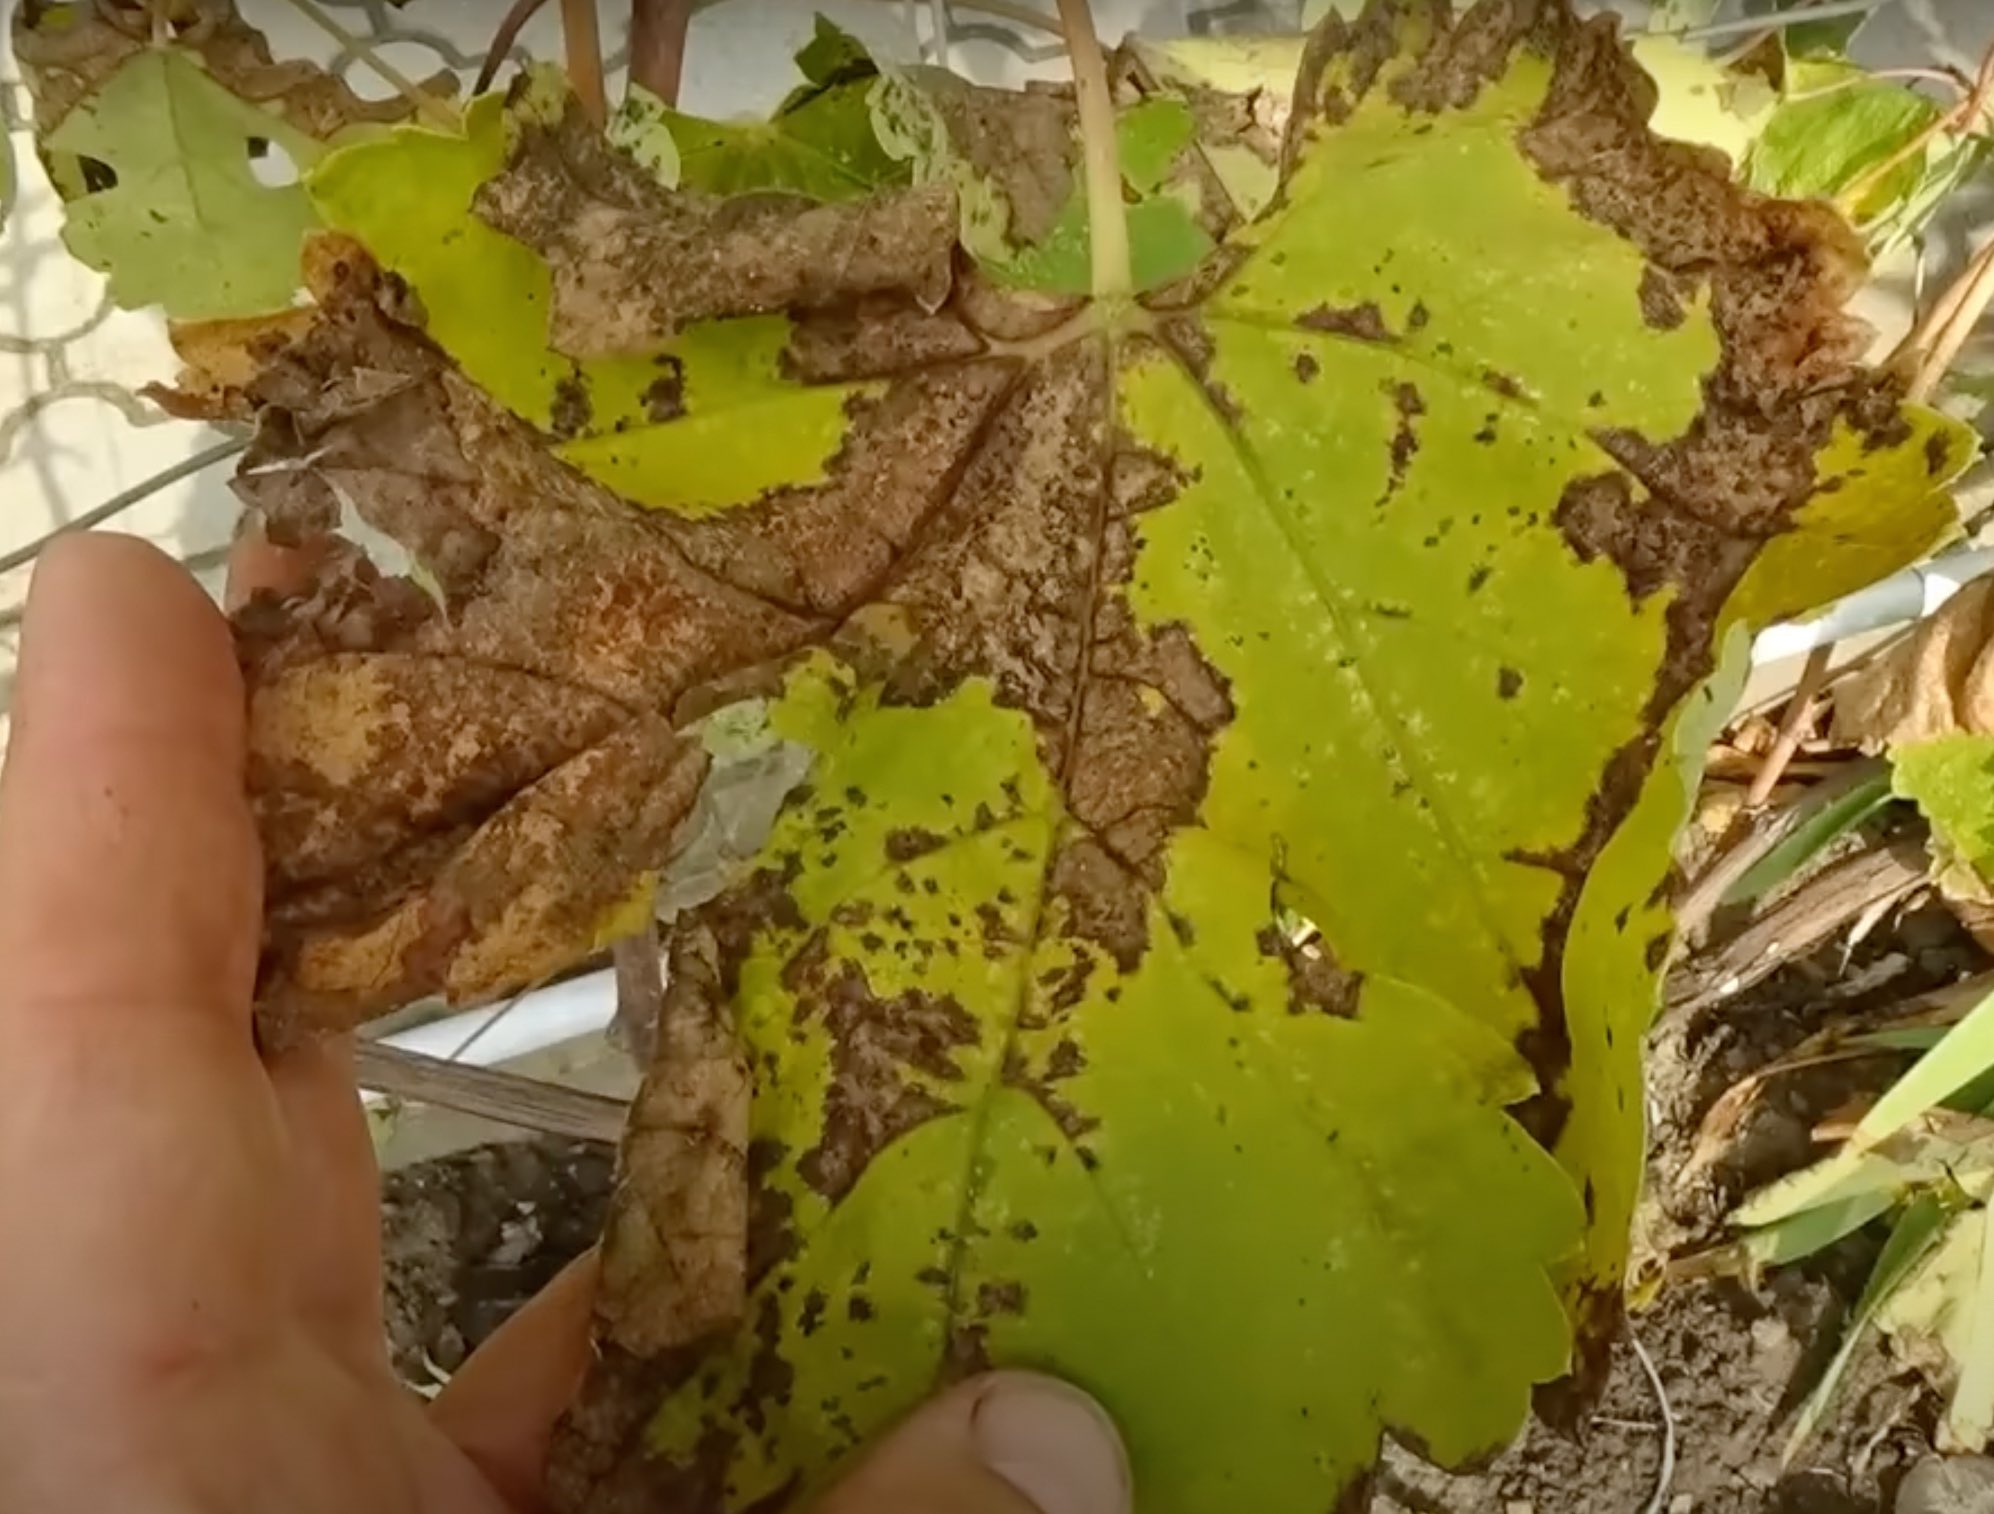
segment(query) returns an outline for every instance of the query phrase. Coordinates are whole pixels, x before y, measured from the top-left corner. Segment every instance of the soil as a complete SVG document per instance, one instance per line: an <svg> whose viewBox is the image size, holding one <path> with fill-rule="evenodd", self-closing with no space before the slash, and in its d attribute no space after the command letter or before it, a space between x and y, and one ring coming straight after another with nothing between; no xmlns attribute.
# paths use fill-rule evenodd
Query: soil
<svg viewBox="0 0 1994 1514"><path fill-rule="evenodd" d="M387 1321L393 1362L402 1379L420 1391L431 1392L514 1311L596 1240L604 1222L613 1171L614 1149L601 1143L542 1138L492 1144L389 1173L383 1182L383 1230Z"/></svg>
<svg viewBox="0 0 1994 1514"><path fill-rule="evenodd" d="M1832 1353L1881 1240L1868 1232L1751 1287L1729 1277L1673 1283L1632 1324L1658 1375L1673 1427L1675 1463L1666 1494L1656 1503L1665 1412L1632 1344L1622 1339L1600 1400L1573 1433L1534 1423L1516 1445L1476 1475L1446 1475L1397 1448L1389 1451L1373 1504L1374 1514L1888 1514L1899 1482L1929 1451L1939 1400L1873 1342L1859 1353L1828 1418L1788 1469L1780 1465L1792 1414ZM1826 1068L1777 1080L1713 1161L1686 1168L1704 1112L1739 1077L1765 1066L1830 1019L1883 1007L1986 967L1986 958L1940 905L1924 904L1891 921L1854 949L1825 949L1700 1016L1665 1018L1651 1042L1651 1196L1645 1222L1647 1243L1677 1256L1717 1239L1722 1216L1739 1195L1813 1156L1812 1127L1856 1097L1877 1092L1898 1070L1890 1061ZM543 1139L492 1145L389 1175L383 1192L390 1330L397 1367L411 1384L429 1392L510 1313L596 1238L607 1203L614 1153L599 1144Z"/></svg>

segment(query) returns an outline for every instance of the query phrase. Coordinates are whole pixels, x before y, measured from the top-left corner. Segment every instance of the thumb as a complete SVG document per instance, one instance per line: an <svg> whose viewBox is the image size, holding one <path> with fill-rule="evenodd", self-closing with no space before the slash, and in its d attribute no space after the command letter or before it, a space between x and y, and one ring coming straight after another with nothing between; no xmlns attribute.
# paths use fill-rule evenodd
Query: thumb
<svg viewBox="0 0 1994 1514"><path fill-rule="evenodd" d="M1107 1414L1089 1396L1056 1379L1020 1372L1000 1372L966 1381L918 1410L857 1466L853 1473L819 1504L813 1514L1130 1514L1131 1480L1123 1444Z"/></svg>

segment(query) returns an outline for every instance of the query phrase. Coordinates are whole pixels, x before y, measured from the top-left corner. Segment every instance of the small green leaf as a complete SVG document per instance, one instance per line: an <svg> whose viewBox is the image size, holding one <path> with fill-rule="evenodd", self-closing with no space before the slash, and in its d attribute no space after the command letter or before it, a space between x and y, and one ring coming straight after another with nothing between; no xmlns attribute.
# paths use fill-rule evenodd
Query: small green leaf
<svg viewBox="0 0 1994 1514"><path fill-rule="evenodd" d="M1849 789L1783 838L1736 881L1723 897L1724 905L1748 904L1781 886L1832 843L1864 824L1893 800L1892 781L1888 771L1882 771Z"/></svg>
<svg viewBox="0 0 1994 1514"><path fill-rule="evenodd" d="M816 16L813 37L795 56L795 63L808 83L785 103L785 111L802 102L798 97L838 85L876 77L878 71L868 51L859 40L820 13Z"/></svg>
<svg viewBox="0 0 1994 1514"><path fill-rule="evenodd" d="M1894 81L1878 79L1847 63L1798 59L1789 64L1784 99L1765 124L1746 164L1748 181L1761 191L1791 198L1858 198L1846 207L1875 249L1881 250L1917 233L1953 188L1982 161L1980 145L1942 134L1927 148L1878 179L1874 173L1941 116L1940 108L1924 94Z"/></svg>
<svg viewBox="0 0 1994 1514"><path fill-rule="evenodd" d="M1164 191L1165 181L1192 139L1193 125L1189 109L1176 100L1156 99L1132 107L1117 116L1117 134L1125 183L1137 197L1125 207L1135 288L1140 292L1160 287L1193 272L1215 244L1197 220L1195 210L1181 195ZM1085 295L1091 284L1091 239L1084 186L1079 182L1049 236L1006 262L990 264L993 274L1009 285L1059 294Z"/></svg>
<svg viewBox="0 0 1994 1514"><path fill-rule="evenodd" d="M1983 895L1994 878L1994 736L1961 732L1894 746L1890 753L1896 794L1914 801L1931 826L1940 870L1950 884L1970 896Z"/></svg>
<svg viewBox="0 0 1994 1514"><path fill-rule="evenodd" d="M1994 1068L1994 994L1979 1004L1884 1094L1859 1123L1847 1149L1859 1152L1877 1145Z"/></svg>
<svg viewBox="0 0 1994 1514"><path fill-rule="evenodd" d="M1660 135L1719 149L1736 164L1744 163L1763 129L1774 116L1779 95L1760 75L1726 68L1703 49L1667 36L1635 36L1629 44L1634 58L1655 82L1659 101L1648 125Z"/></svg>
<svg viewBox="0 0 1994 1514"><path fill-rule="evenodd" d="M607 138L641 164L664 189L677 188L681 180L682 162L679 146L671 128L671 119L676 113L662 99L641 85L632 83L607 127Z"/></svg>
<svg viewBox="0 0 1994 1514"><path fill-rule="evenodd" d="M768 120L714 121L680 112L646 91L633 89L611 124L610 139L632 153L666 188L684 187L726 197L775 191L827 202L861 198L876 189L910 182L909 165L883 150L875 133L870 97L879 72L861 44L820 15L814 39L796 57L807 83L797 88Z"/></svg>
<svg viewBox="0 0 1994 1514"><path fill-rule="evenodd" d="M299 256L304 235L317 221L302 185L265 186L251 170L251 155L264 143L280 147L301 172L319 157L320 145L279 118L238 99L185 56L171 50L146 50L126 60L98 92L78 103L44 144L48 150L106 164L117 183L67 203L64 240L79 259L109 274L112 297L127 308L158 304L175 318L200 319L259 314L289 306L299 285Z"/></svg>

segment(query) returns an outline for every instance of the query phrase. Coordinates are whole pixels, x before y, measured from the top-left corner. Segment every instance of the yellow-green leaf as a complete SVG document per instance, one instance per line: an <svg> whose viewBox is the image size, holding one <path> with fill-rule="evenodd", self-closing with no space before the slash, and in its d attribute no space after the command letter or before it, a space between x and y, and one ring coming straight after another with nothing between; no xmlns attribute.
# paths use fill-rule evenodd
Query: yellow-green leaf
<svg viewBox="0 0 1994 1514"><path fill-rule="evenodd" d="M543 259L474 216L471 199L505 162L508 137L503 100L493 94L470 103L462 135L409 125L330 154L309 177L311 200L327 225L353 235L422 295L429 332L481 386L526 421L566 440L565 453L576 465L639 503L706 509L769 489L819 481L846 434L846 405L868 391L863 384L806 387L786 381L778 370L790 328L782 316L689 330L642 357L573 361L547 345L550 276ZM709 438L715 417L729 415L754 429L754 447L716 453Z"/></svg>

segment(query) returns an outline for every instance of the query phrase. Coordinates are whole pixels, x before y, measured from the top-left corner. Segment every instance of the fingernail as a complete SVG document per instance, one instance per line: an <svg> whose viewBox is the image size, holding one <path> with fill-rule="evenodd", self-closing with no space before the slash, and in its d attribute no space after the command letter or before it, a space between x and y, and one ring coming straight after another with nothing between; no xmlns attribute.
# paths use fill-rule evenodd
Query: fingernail
<svg viewBox="0 0 1994 1514"><path fill-rule="evenodd" d="M1125 1514L1131 1505L1131 1480L1122 1440L1109 1416L1091 1397L1058 1380L1026 1373L1002 1373L991 1378L975 1409L971 1426L976 1450L983 1463L1019 1491L1044 1514Z"/></svg>

